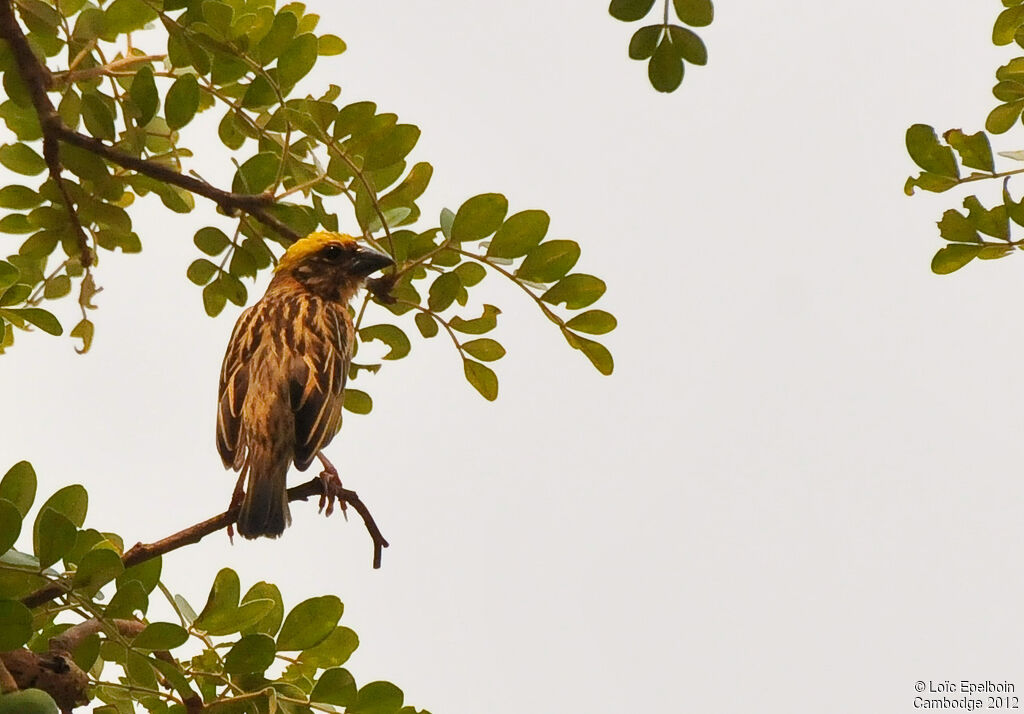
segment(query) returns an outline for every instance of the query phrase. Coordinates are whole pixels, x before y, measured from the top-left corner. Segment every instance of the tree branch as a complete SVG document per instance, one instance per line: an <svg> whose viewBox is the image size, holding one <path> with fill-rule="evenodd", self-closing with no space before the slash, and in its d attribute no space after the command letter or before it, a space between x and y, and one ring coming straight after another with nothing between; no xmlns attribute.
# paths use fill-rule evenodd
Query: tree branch
<svg viewBox="0 0 1024 714"><path fill-rule="evenodd" d="M72 223L79 235L83 266L88 267L92 262L87 240L65 190L60 176L59 141L79 147L115 164L212 200L226 213L233 216L240 212L246 213L284 237L295 241L301 236L266 210L276 202L272 193L244 194L225 191L199 179L180 173L166 166L130 154L107 144L93 137L75 131L64 124L46 93L54 84L53 76L35 55L15 17L11 0L0 0L0 39L6 40L10 47L20 74L27 88L42 130L44 154L50 172L60 189L70 215Z"/></svg>
<svg viewBox="0 0 1024 714"><path fill-rule="evenodd" d="M170 536L149 544L138 543L121 556L124 567L128 568L187 545L199 542L204 537L236 522L240 505L211 518L184 529ZM382 549L389 545L376 524L369 510L355 491L334 488L332 494L354 508L361 517L373 543L373 566L376 570L381 565ZM66 591L62 583L53 582L23 598L22 603L30 608L35 608L60 596ZM312 496L325 496L325 485L322 479L316 477L287 491L288 501L306 500Z"/></svg>
<svg viewBox="0 0 1024 714"><path fill-rule="evenodd" d="M8 42L20 74L27 87L43 133L43 155L50 176L60 193L78 244L82 266L87 270L93 262L88 240L66 187L62 175L63 168L60 158L59 144L57 138L49 128L61 122L58 114L47 94L47 90L52 84L52 77L48 69L37 60L15 17L11 0L0 0L0 36Z"/></svg>

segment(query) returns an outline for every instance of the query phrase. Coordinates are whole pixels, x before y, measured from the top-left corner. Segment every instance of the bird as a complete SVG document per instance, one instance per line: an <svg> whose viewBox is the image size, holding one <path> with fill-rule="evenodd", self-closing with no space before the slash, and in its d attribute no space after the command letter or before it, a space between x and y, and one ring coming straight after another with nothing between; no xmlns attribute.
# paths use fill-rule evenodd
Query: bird
<svg viewBox="0 0 1024 714"><path fill-rule="evenodd" d="M333 232L315 232L291 244L279 260L264 296L240 315L229 340L220 374L217 415L216 444L225 468L239 472L230 508L240 507L235 525L243 538L279 537L290 523L286 479L291 463L304 472L318 456L323 464L324 495L329 495L331 485L342 487L336 470L321 451L337 434L355 334L348 303L372 273L395 264L389 256L361 245L353 236ZM328 515L334 502L328 499Z"/></svg>

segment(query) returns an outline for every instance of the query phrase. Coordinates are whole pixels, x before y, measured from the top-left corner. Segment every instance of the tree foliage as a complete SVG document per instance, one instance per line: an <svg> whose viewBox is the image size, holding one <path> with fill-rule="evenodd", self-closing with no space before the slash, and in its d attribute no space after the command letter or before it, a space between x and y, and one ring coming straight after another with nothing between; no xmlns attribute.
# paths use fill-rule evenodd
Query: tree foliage
<svg viewBox="0 0 1024 714"><path fill-rule="evenodd" d="M15 329L35 328L58 336L65 330L46 304L75 292L82 316L69 332L86 352L94 336L93 310L99 261L105 251L140 252L145 232L134 221L136 203L158 199L169 212L192 213L198 197L212 200L219 212L236 220L230 230L200 220L193 237L197 255L186 275L199 288L206 313L216 317L228 302L243 306L249 299L247 282L274 264L276 248L317 229L355 233L397 261L355 310L360 341L379 340L388 346L383 360L400 360L411 351L410 329L428 339L443 332L464 364L466 379L487 399L497 398L498 377L487 363L500 359L506 350L491 334L502 311L477 286L489 276L512 282L602 374L613 371L612 355L595 337L616 327L612 314L590 306L606 291L603 280L575 269L581 250L575 241L548 236L549 217L543 210L514 208L501 193L481 193L442 213L435 224L423 219L418 202L432 179L432 164L410 158L421 130L368 101L340 105L337 84L302 95L296 88L322 57L343 53L346 44L334 34L317 32L319 18L299 2L276 8L272 0L115 0L111 2L19 0L16 5L25 34L5 1L9 16L3 25L0 67L8 97L0 106L0 116L14 137L0 147L0 163L25 179L0 191L0 232L25 236L17 252L0 263L0 349L11 346ZM197 115L216 116L218 137L236 168L229 191L187 173L195 153L187 141ZM344 402L351 411L366 413L373 405L368 394L353 388ZM354 365L351 378L382 365L381 361ZM66 69L31 68L38 58ZM33 52L20 51L19 36ZM164 31L139 33L146 26Z"/></svg>
<svg viewBox="0 0 1024 714"><path fill-rule="evenodd" d="M661 23L642 26L634 32L628 46L629 58L636 60L647 60L649 81L656 91L668 93L675 91L682 83L686 64L706 65L708 57L706 46L699 36L687 27L671 22L670 7L679 21L690 27L705 27L713 21L713 0L663 0ZM645 19L655 8L656 0L610 0L609 13L617 19L626 22L635 22Z"/></svg>
<svg viewBox="0 0 1024 714"><path fill-rule="evenodd" d="M991 91L999 103L989 112L983 132L967 133L960 129L946 130L940 137L931 125L914 124L906 131L906 144L909 155L922 172L906 180L905 191L910 196L918 189L939 193L977 182L1002 181L999 198L988 206L974 193L963 198L962 209L946 209L938 223L939 235L947 243L937 251L930 266L936 274L948 274L960 269L975 259L988 260L1003 258L1021 249L1024 239L1019 234L1024 224L1024 196L1014 200L1011 190L1012 177L1024 172L1024 168L997 169L996 156L1015 162L1024 161L1024 151L1016 150L993 152L991 135L1006 133L1021 121L1024 113L1024 55L1011 59L995 71L996 83ZM1014 45L1024 49L1024 0L1003 0L1004 7L995 20L992 39L996 46Z"/></svg>
<svg viewBox="0 0 1024 714"><path fill-rule="evenodd" d="M96 714L129 714L139 707L148 712L166 714L201 712L334 712L341 708L352 714L416 714L404 701L402 690L390 682L376 681L359 686L344 665L359 643L356 633L340 623L344 607L335 595L314 596L287 609L277 586L261 581L243 589L237 574L226 567L217 574L204 606L196 608L161 582L160 556L124 568L124 543L120 536L85 526L88 504L87 490L77 484L60 489L36 508L36 476L29 462L18 462L0 480L0 634L0 667L22 685L19 692L0 696L0 712L46 714L93 702ZM54 583L60 589L58 598L39 603L34 594ZM32 543L31 553L14 548L20 536Z"/></svg>

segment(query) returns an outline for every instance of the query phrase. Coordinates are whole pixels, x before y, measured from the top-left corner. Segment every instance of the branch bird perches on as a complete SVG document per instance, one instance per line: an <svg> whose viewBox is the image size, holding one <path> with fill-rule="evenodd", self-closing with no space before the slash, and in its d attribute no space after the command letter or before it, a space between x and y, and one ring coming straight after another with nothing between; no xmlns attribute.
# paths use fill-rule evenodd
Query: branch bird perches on
<svg viewBox="0 0 1024 714"><path fill-rule="evenodd" d="M238 516L240 503L228 510L167 537L149 544L138 543L122 555L122 562L125 568L129 568L187 545L199 542L202 538L234 523ZM381 565L382 549L389 545L375 522L371 513L355 491L335 487L328 493L323 479L316 477L309 481L287 490L288 501L304 500L319 495L321 507L333 496L351 506L362 518L373 543L373 566L376 570ZM35 608L60 596L65 590L60 583L52 583L24 597L21 603L30 608Z"/></svg>

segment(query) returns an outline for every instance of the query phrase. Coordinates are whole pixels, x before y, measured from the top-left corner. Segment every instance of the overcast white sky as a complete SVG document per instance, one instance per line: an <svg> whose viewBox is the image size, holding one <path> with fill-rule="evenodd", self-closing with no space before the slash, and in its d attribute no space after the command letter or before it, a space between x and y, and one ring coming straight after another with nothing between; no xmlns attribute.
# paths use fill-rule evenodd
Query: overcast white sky
<svg viewBox="0 0 1024 714"><path fill-rule="evenodd" d="M351 417L327 452L373 510L392 545L377 572L360 523L315 517L313 506L294 506L295 524L279 542L235 543L219 535L165 560L166 581L200 607L216 569L229 564L247 585L263 578L280 584L289 603L331 591L347 603L343 621L363 638L349 666L360 682L389 678L405 690L408 702L440 714L547 712L912 712L916 680L1005 679L1024 689L1020 610L1024 441L1020 437L1022 256L970 266L951 277L932 276L927 264L940 243L933 221L963 196L904 197L904 130L916 121L976 131L991 107L992 71L1014 54L989 44L997 4L927 0L859 3L721 2L707 40L711 65L690 70L676 95L656 95L625 51L632 28L611 19L600 1L480 3L457 0L443 3L319 3L321 26L348 41L348 53L323 62L310 84L339 82L346 102L370 99L424 130L414 156L436 167L425 214L487 190L506 193L514 210L539 207L552 213L552 233L582 242L581 268L608 280L606 305L621 321L611 339L617 373L603 379L519 296L495 284L503 300L501 398L488 405L462 379L460 365L441 340L414 343L414 353L368 383L377 405L369 418ZM89 524L147 542L223 510L233 486L214 449L214 403L220 359L238 309L210 321L183 271L196 254L190 236L213 212L204 203L194 215L136 214L143 255L102 257L96 343L88 357L75 356L70 341L20 334L0 373L4 401L0 440L4 461L33 460L46 493L70 482L84 482L93 497ZM1020 129L999 139L997 150L1024 147ZM206 177L228 173L204 153L198 166Z"/></svg>

